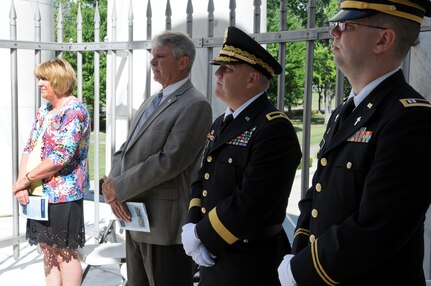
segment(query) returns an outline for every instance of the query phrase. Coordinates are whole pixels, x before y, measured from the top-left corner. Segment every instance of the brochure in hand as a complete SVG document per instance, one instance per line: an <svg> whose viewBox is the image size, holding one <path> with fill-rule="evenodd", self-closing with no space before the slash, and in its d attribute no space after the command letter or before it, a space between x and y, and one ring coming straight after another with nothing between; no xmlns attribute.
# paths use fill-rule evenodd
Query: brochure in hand
<svg viewBox="0 0 431 286"><path fill-rule="evenodd" d="M121 220L118 220L120 227L120 229L123 229L135 231L150 232L150 228L149 223L147 212L145 206L145 204L141 202L126 202L126 204L128 208L131 215L131 220L130 222L126 222Z"/></svg>
<svg viewBox="0 0 431 286"><path fill-rule="evenodd" d="M48 199L47 197L35 196L29 196L29 203L25 205L20 204L19 211L20 216L23 217L32 219L37 220L47 221L48 219Z"/></svg>

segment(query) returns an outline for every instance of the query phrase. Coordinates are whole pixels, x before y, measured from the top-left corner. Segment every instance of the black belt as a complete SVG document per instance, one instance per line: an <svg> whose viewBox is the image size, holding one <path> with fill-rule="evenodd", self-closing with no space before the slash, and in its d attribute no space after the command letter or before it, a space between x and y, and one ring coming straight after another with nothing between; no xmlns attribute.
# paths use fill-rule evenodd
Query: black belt
<svg viewBox="0 0 431 286"><path fill-rule="evenodd" d="M257 229L250 232L241 239L260 239L272 236L277 234L283 229L282 224L276 224L278 225L273 225L267 226L263 228Z"/></svg>

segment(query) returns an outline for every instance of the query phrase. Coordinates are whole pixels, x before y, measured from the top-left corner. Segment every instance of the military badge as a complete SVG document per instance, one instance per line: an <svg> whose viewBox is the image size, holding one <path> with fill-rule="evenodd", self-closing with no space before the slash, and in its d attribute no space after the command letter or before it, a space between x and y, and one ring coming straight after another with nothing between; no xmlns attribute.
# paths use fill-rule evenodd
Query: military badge
<svg viewBox="0 0 431 286"><path fill-rule="evenodd" d="M245 131L238 136L227 142L226 144L240 146L245 147L247 146L249 141L251 138L253 133L256 129L256 126L254 126L250 129Z"/></svg>
<svg viewBox="0 0 431 286"><path fill-rule="evenodd" d="M372 136L373 131L368 131L367 132L366 127L362 127L361 129L356 132L350 137L347 140L347 141L352 142L364 143L368 143Z"/></svg>
<svg viewBox="0 0 431 286"><path fill-rule="evenodd" d="M431 105L428 101L424 99L411 98L407 98L405 99L401 99L399 100L405 108L406 107L431 107Z"/></svg>
<svg viewBox="0 0 431 286"><path fill-rule="evenodd" d="M210 130L212 131L207 134L207 138L209 141L213 141L215 137L214 136L214 132L216 131L212 130Z"/></svg>

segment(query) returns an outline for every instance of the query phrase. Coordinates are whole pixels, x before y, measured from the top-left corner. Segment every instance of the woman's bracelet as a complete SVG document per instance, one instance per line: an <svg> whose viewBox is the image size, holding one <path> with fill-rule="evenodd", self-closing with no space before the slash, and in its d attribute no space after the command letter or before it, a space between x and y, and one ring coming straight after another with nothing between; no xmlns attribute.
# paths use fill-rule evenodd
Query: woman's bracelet
<svg viewBox="0 0 431 286"><path fill-rule="evenodd" d="M25 176L29 183L30 182L31 184L31 180L30 180L28 175L29 175L30 172L27 172L25 175Z"/></svg>

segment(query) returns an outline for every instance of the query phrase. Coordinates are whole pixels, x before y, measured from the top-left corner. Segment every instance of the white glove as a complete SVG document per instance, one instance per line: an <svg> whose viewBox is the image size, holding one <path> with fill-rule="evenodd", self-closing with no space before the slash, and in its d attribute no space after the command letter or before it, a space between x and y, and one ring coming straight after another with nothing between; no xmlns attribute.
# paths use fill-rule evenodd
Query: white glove
<svg viewBox="0 0 431 286"><path fill-rule="evenodd" d="M198 265L206 267L210 267L214 265L215 263L214 259L212 258L215 258L205 247L203 244L199 244L201 245L191 254L192 258Z"/></svg>
<svg viewBox="0 0 431 286"><path fill-rule="evenodd" d="M191 253L198 249L198 248L201 244L201 241L196 237L195 232L195 228L196 224L192 223L187 223L189 224L185 224L182 228L182 231L181 238L184 250L187 255L191 256Z"/></svg>
<svg viewBox="0 0 431 286"><path fill-rule="evenodd" d="M212 255L205 247L197 237L195 233L195 229L196 225L192 223L188 223L182 227L182 231L181 238L184 250L187 255L191 256L196 263L201 266L210 267L215 264L214 260L215 256Z"/></svg>
<svg viewBox="0 0 431 286"><path fill-rule="evenodd" d="M287 254L289 255L285 255L283 260L279 266L278 269L278 273L280 282L282 286L297 286L297 284L294 278L291 270L290 261L294 256L295 255Z"/></svg>

